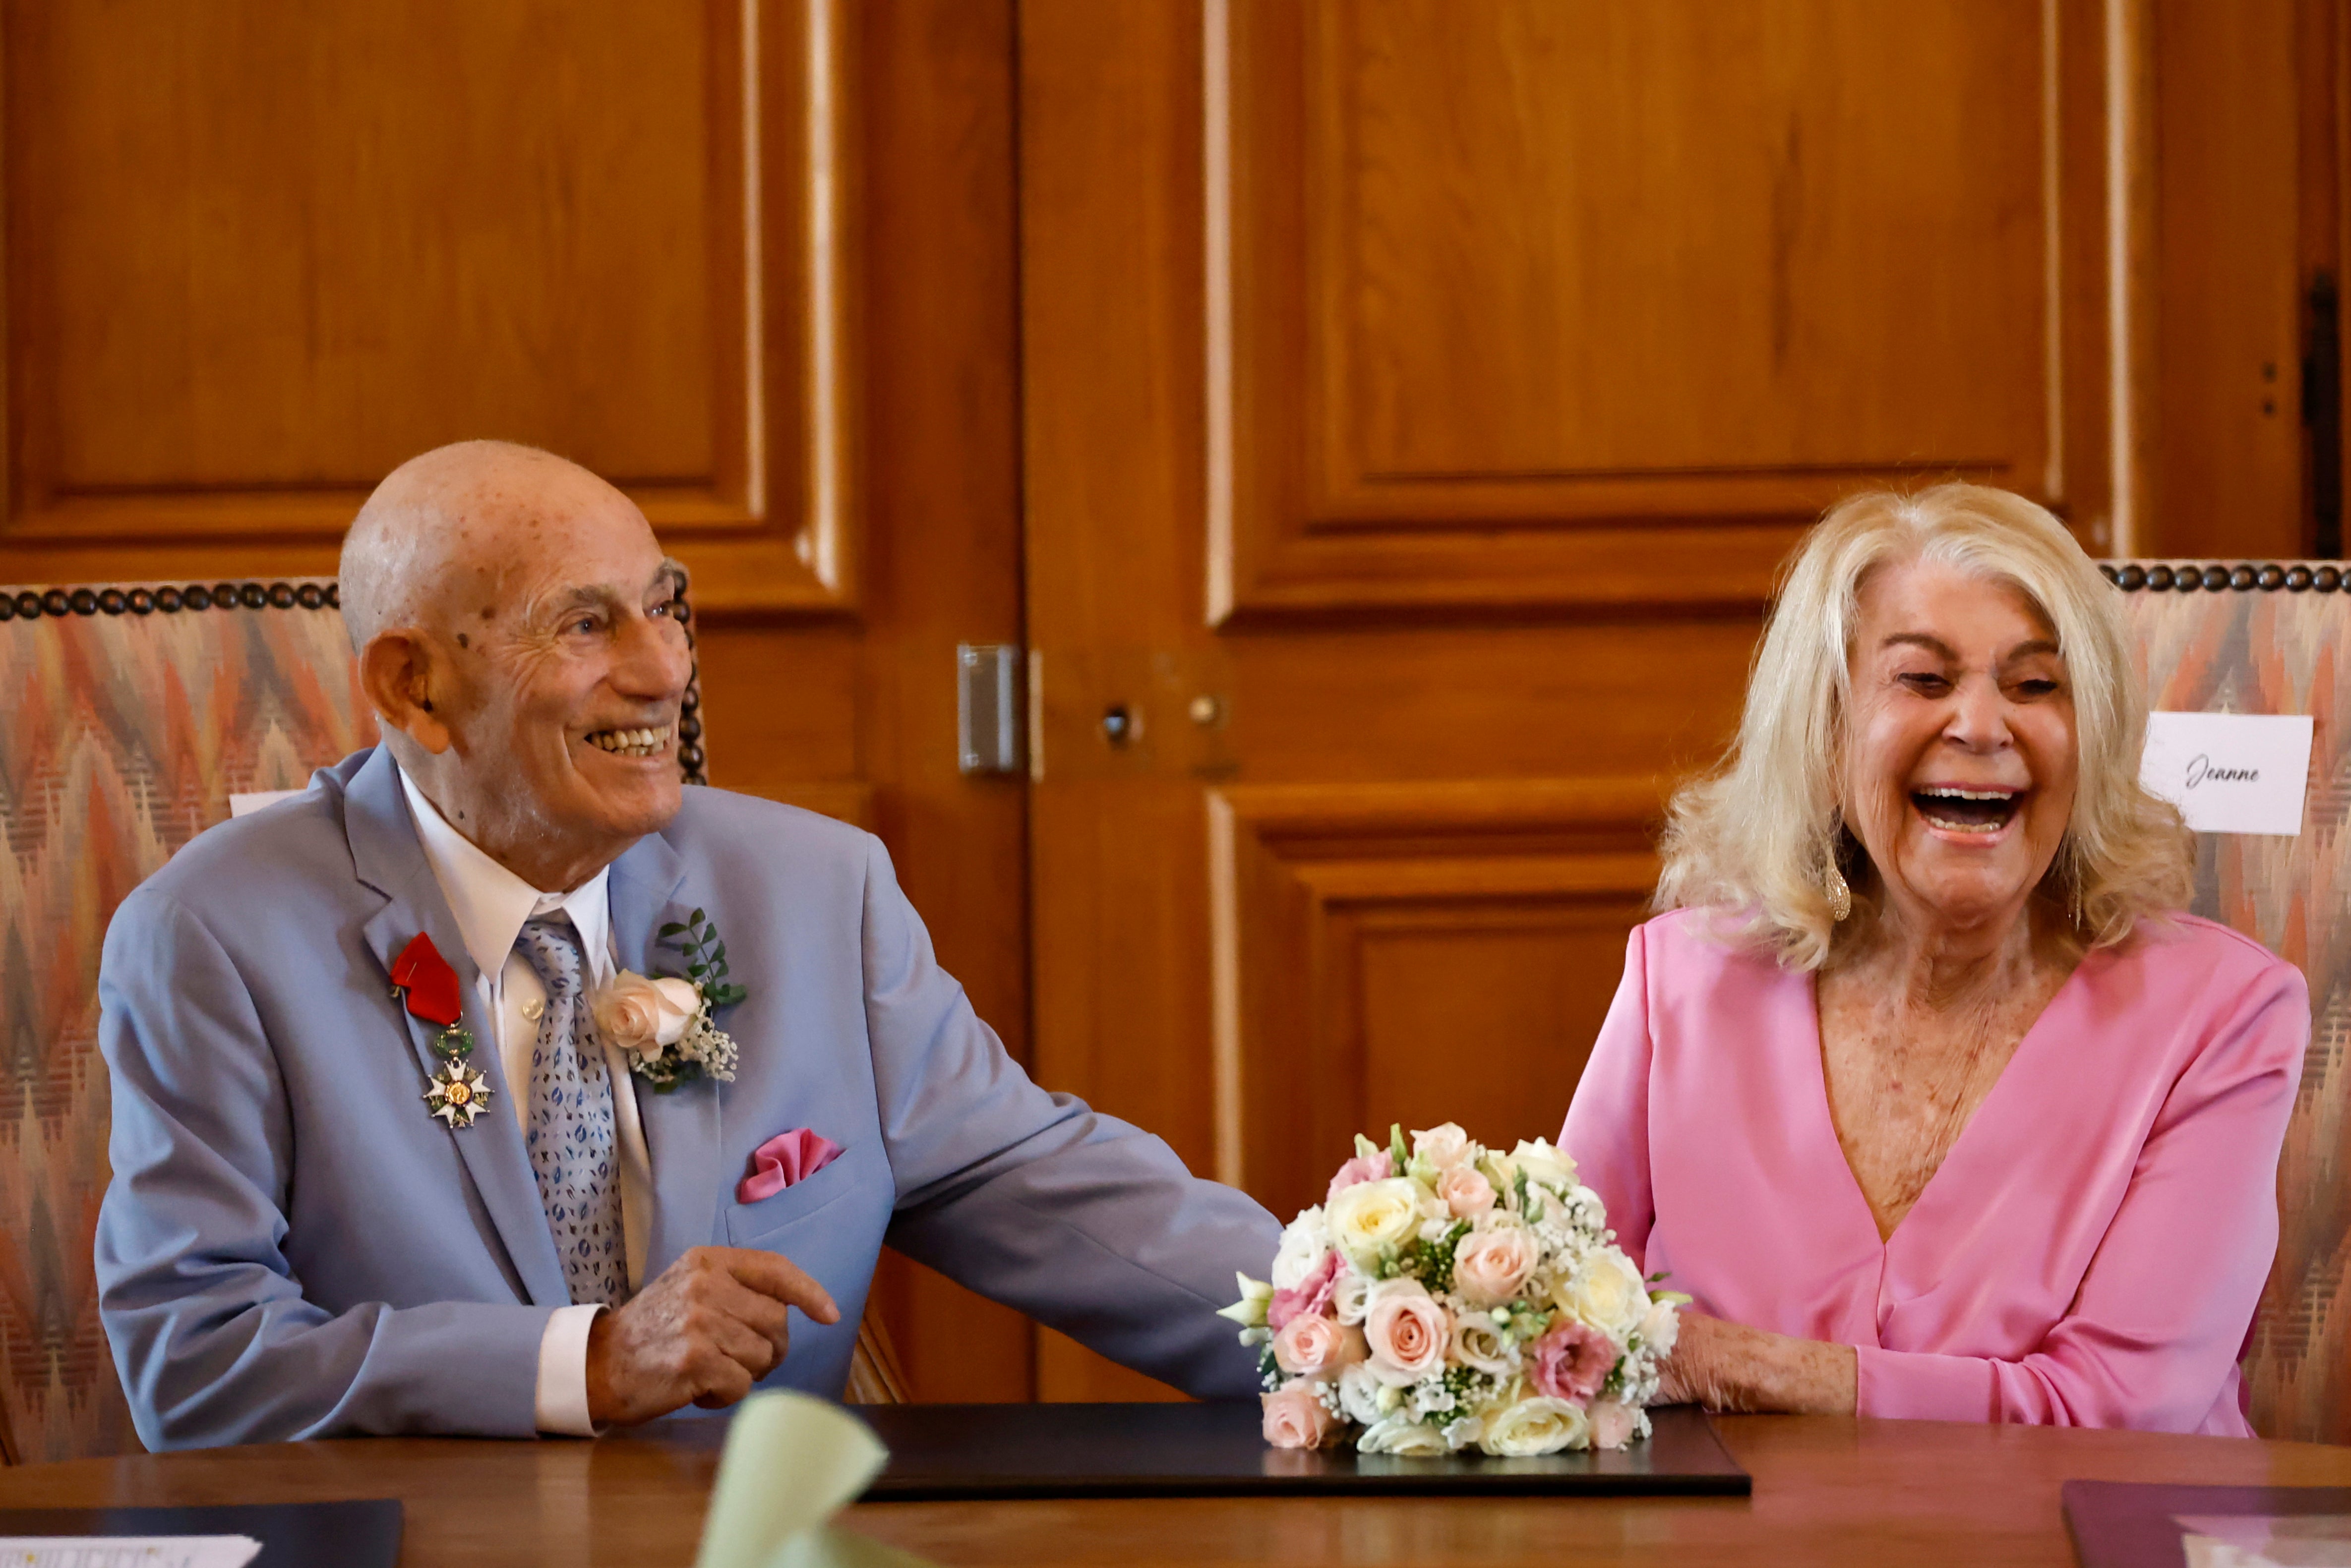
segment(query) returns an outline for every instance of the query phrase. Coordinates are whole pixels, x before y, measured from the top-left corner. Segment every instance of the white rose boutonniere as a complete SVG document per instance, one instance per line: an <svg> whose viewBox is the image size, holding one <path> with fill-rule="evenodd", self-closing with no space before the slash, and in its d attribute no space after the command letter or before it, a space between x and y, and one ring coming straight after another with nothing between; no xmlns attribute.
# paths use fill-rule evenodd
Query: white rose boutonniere
<svg viewBox="0 0 2351 1568"><path fill-rule="evenodd" d="M661 945L677 949L687 961L687 975L649 977L624 971L588 999L601 1037L627 1055L632 1072L662 1094L705 1076L731 1083L739 1053L734 1040L711 1021L716 1009L745 1000L747 988L728 982L725 945L698 908L685 922L664 925L659 931Z"/></svg>

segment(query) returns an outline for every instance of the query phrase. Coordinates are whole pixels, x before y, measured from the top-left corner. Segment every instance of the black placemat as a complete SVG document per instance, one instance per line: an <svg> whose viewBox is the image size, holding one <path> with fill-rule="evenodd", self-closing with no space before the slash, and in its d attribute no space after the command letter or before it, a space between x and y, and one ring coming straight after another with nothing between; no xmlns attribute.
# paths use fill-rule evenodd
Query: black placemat
<svg viewBox="0 0 2351 1568"><path fill-rule="evenodd" d="M861 1407L860 1411L892 1450L889 1465L863 1496L867 1501L1175 1496L1360 1495L1749 1495L1751 1485L1699 1410L1685 1407L1652 1411L1656 1436L1624 1451L1500 1459L1474 1454L1430 1459L1271 1449L1261 1438L1259 1408L1248 1401L1199 1404L1067 1404Z"/></svg>
<svg viewBox="0 0 2351 1568"><path fill-rule="evenodd" d="M330 1563L339 1568L396 1568L402 1530L402 1504L396 1500L360 1500L302 1503L36 1510L0 1510L0 1535L105 1536L246 1535L262 1542L263 1549L250 1568L308 1568Z"/></svg>
<svg viewBox="0 0 2351 1568"><path fill-rule="evenodd" d="M2085 1568L2184 1568L2185 1553L2176 1516L2351 1513L2351 1488L2177 1485L2067 1480L2060 1488L2064 1511L2075 1552Z"/></svg>

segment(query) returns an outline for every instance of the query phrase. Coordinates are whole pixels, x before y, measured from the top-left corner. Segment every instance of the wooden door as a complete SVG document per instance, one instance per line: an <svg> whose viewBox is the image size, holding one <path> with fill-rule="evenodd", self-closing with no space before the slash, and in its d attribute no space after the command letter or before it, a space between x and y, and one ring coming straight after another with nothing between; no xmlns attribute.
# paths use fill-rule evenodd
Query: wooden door
<svg viewBox="0 0 2351 1568"><path fill-rule="evenodd" d="M1035 1064L1040 1078L1165 1134L1186 1158L1287 1212L1311 1199L1353 1132L1457 1118L1489 1142L1556 1130L1653 886L1653 828L1669 781L1715 756L1733 723L1772 569L1808 518L1851 489L1965 473L2046 500L2094 536L2108 504L2102 13L2096 0L1024 0L1020 20L1020 213L1027 599L1038 714L1031 826ZM1141 1382L1048 1336L1038 1374L1048 1397L1134 1393Z"/></svg>

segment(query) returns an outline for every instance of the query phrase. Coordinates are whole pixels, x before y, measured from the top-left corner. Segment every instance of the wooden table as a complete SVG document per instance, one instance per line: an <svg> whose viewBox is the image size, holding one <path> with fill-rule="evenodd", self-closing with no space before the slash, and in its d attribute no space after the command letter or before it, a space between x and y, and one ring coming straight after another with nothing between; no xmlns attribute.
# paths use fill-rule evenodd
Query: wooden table
<svg viewBox="0 0 2351 1568"><path fill-rule="evenodd" d="M1662 1501L1221 1500L862 1505L839 1522L946 1564L1464 1564L1659 1563L1664 1564L2072 1564L2057 1498L2062 1480L2093 1479L2217 1484L2351 1485L2351 1448L2121 1433L1807 1417L1724 1417L1724 1438L1755 1480L1752 1500ZM716 1422L651 1436L521 1443L414 1439L347 1440L27 1467L0 1471L0 1507L273 1501L397 1496L406 1503L405 1565L605 1564L631 1568L691 1563L717 1453Z"/></svg>

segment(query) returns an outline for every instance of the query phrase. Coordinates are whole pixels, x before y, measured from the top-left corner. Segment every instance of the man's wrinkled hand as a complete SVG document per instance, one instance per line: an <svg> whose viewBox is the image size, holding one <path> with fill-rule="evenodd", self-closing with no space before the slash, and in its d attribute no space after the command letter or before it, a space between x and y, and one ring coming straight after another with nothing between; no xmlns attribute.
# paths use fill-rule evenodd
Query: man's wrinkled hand
<svg viewBox="0 0 2351 1568"><path fill-rule="evenodd" d="M587 1377L590 1416L597 1427L634 1425L693 1404L711 1409L737 1403L785 1357L789 1346L788 1309L796 1305L818 1324L837 1324L840 1311L821 1286L786 1259L768 1251L704 1246L687 1251L625 1305L596 1315L588 1338Z"/></svg>

